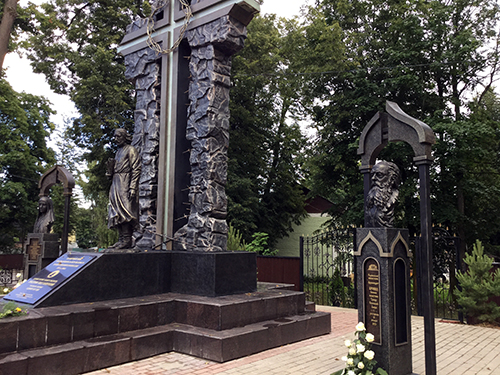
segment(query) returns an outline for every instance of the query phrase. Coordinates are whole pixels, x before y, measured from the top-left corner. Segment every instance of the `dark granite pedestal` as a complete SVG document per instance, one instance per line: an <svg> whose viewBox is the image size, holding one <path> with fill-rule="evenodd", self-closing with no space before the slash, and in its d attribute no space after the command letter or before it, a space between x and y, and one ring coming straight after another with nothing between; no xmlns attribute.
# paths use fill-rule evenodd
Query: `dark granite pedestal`
<svg viewBox="0 0 500 375"><path fill-rule="evenodd" d="M239 252L207 253L162 251L142 253L65 254L25 284L25 290L12 292L4 298L26 303L25 298L30 298L32 310L28 316L0 320L0 374L33 375L66 375L77 374L173 351L221 362L230 360L330 332L330 314L306 310L305 293L290 290L293 286L285 287L262 283L257 290L255 253Z"/></svg>
<svg viewBox="0 0 500 375"><path fill-rule="evenodd" d="M408 230L393 228L361 228L356 230L356 246L354 254L356 258L357 297L359 316L359 320L365 323L367 332L371 333L376 337L371 347L375 353L375 358L379 365L391 375L412 375L411 317L410 294L410 259L411 255L408 246Z"/></svg>
<svg viewBox="0 0 500 375"><path fill-rule="evenodd" d="M272 284L259 284L259 290L249 293L212 297L170 293L102 302L88 303L33 309L28 316L0 320L0 375L69 375L87 372L172 351L191 355L219 362L226 361L331 332L330 313L306 311L304 293L284 289Z"/></svg>
<svg viewBox="0 0 500 375"><path fill-rule="evenodd" d="M256 275L256 254L248 252L208 252L161 251L157 252L125 253L76 253L63 255L27 282L21 289L28 289L22 292L18 290L11 293L4 298L31 305L37 308L87 302L92 302L123 298L136 297L173 292L211 297L243 293L254 292L257 286Z"/></svg>

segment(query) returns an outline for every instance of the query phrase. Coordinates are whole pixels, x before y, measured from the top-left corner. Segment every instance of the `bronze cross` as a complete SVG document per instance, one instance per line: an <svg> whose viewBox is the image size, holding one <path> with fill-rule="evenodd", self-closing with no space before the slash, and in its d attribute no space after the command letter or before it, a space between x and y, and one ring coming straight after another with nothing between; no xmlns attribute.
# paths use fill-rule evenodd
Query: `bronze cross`
<svg viewBox="0 0 500 375"><path fill-rule="evenodd" d="M187 93L189 82L189 47L180 46L171 53L167 53L157 56L161 63L161 68L159 74L161 78L161 105L159 145L157 208L157 220L156 224L157 232L172 236L175 231L174 226L183 226L182 222L174 223L177 218L184 217L186 213L187 192L189 185L189 176L178 166L184 164L189 167L189 154L185 151L190 148L190 142L186 141L186 116L188 100ZM197 28L224 16L229 15L247 24L260 8L256 0L188 0L192 16L185 28L186 17L181 0L174 0L166 3L161 12L156 13L154 24L154 30L149 37L145 23L136 25L124 38L118 48L119 53L126 56L144 49L150 45L149 38L153 39L164 50L169 50L182 36L182 31L187 31Z"/></svg>
<svg viewBox="0 0 500 375"><path fill-rule="evenodd" d="M39 243L39 239L37 238L31 238L30 241L29 245L27 247L28 259L31 260L37 260L38 258L41 254L41 246Z"/></svg>

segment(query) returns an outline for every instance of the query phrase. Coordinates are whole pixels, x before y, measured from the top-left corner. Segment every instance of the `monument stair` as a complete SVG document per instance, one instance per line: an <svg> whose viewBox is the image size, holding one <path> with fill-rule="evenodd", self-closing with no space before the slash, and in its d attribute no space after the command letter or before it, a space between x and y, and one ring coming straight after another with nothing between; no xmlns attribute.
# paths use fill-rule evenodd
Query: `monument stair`
<svg viewBox="0 0 500 375"><path fill-rule="evenodd" d="M19 375L67 375L83 373L172 351L191 355L218 362L223 362L330 332L330 315L326 313L306 311L304 293L292 291L273 285L273 289L261 285L258 292L225 296L216 298L172 293L135 298L34 309L28 316L0 320L0 375L14 374Z"/></svg>

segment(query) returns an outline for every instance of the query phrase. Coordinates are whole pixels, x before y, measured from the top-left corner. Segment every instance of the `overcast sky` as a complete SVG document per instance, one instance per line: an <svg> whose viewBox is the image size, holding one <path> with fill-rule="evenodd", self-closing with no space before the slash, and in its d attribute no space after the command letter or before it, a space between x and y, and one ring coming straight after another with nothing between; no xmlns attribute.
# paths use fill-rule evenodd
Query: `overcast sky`
<svg viewBox="0 0 500 375"><path fill-rule="evenodd" d="M52 108L57 111L57 115L52 117L53 122L60 126L64 123L64 118L72 117L76 115L76 111L71 101L65 96L54 94L49 88L44 76L40 74L34 74L28 60L20 58L16 53L10 53L6 56L4 65L7 69L7 79L14 89L19 92L23 91L37 95L42 95L48 98L53 104ZM274 13L280 16L289 18L295 15L299 15L301 6L312 0L266 0L261 8L261 14ZM30 0L38 4L43 2L43 0ZM21 0L21 4L26 3L28 0Z"/></svg>

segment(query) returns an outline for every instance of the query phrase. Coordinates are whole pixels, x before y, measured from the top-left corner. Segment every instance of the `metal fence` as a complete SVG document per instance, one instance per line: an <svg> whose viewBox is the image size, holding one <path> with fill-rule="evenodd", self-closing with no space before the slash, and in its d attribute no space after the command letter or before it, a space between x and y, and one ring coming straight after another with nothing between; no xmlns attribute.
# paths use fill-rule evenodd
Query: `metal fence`
<svg viewBox="0 0 500 375"><path fill-rule="evenodd" d="M433 285L435 316L437 318L463 321L463 314L459 311L454 292L455 288L460 288L456 275L456 271L461 269L459 254L460 239L450 234L446 229L439 227L434 227L432 232L433 252ZM413 269L417 272L414 272L412 280L412 304L415 314L422 315L422 308L419 302L422 298L418 288L420 275L419 256L419 238L417 237L411 241L414 246L414 264Z"/></svg>
<svg viewBox="0 0 500 375"><path fill-rule="evenodd" d="M320 305L355 307L353 248L355 228L341 228L324 232L314 236L300 237L300 254L303 265L303 282L306 299ZM451 235L444 229L435 226L433 230L433 247L434 259L433 263L435 311L435 317L444 319L463 320L462 314L458 310L453 290L459 286L455 276L456 270L461 269L458 256L459 239ZM418 256L414 256L412 267L412 301L413 313L418 315L422 313L419 302L419 273ZM418 255L419 237L410 239L413 254Z"/></svg>
<svg viewBox="0 0 500 375"><path fill-rule="evenodd" d="M321 305L329 305L349 307L354 307L354 288L352 282L354 269L353 264L353 239L354 229L350 228L341 228L327 231L314 236L300 238L300 252L303 264L304 288L306 295L306 299Z"/></svg>

